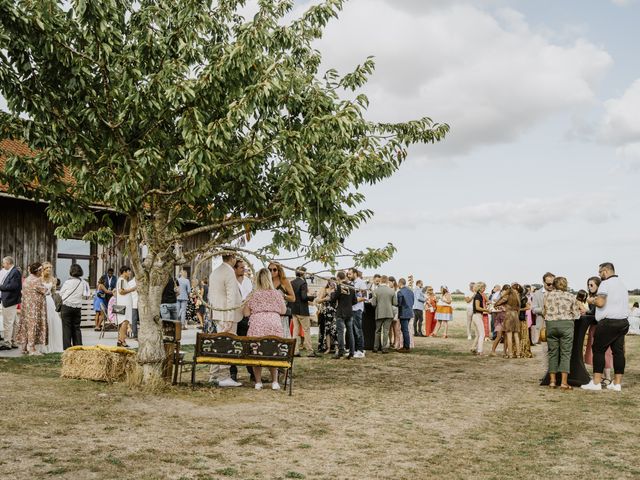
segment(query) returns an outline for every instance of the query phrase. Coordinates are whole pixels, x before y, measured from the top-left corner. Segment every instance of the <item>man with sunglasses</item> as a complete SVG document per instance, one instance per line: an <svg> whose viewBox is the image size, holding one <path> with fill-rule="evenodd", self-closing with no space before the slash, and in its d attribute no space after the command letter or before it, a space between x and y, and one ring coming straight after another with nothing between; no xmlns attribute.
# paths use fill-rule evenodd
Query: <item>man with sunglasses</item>
<svg viewBox="0 0 640 480"><path fill-rule="evenodd" d="M625 368L625 336L629 329L628 315L629 311L629 297L627 288L616 274L613 263L607 262L599 265L599 275L602 281L595 296L587 297L587 303L596 307L595 317L597 324L594 336L593 348L593 367L594 375L592 380L587 385L581 385L581 389L598 391L602 389L601 384L605 363L605 352L610 346L613 354L614 378L612 383L607 386L607 390L621 391L621 383Z"/></svg>
<svg viewBox="0 0 640 480"><path fill-rule="evenodd" d="M536 316L536 322L531 331L532 333L532 346L540 343L539 338L540 332L544 325L544 318L543 314L545 294L553 290L553 282L555 278L554 274L548 272L543 275L543 287L535 292L533 296L532 307L532 311Z"/></svg>

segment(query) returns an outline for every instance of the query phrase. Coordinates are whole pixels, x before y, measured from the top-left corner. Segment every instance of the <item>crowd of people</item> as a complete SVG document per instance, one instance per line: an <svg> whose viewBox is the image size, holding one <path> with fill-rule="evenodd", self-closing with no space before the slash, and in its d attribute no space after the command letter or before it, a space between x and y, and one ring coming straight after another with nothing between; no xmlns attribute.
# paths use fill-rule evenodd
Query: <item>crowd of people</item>
<svg viewBox="0 0 640 480"><path fill-rule="evenodd" d="M233 255L224 255L222 264L212 272L209 279L189 279L187 270L182 270L178 278L170 276L162 293L160 318L181 321L183 329L195 324L205 331L229 332L252 336L271 335L296 338L295 355L312 357L329 354L335 359L365 358L363 319L366 304L374 310L375 324L373 353L410 353L415 344L415 337L448 337L454 310L452 296L447 287L440 287L438 295L421 281L376 274L369 282L357 268L337 272L315 295L310 294L306 269L300 266L291 281L281 264L273 262L256 273L254 282L244 261ZM628 333L640 334L640 309L636 302L629 312L628 291L617 277L612 263L600 265L600 275L588 279L584 290L570 294L566 278L545 273L541 288L515 283L495 285L489 293L484 282L472 282L464 299L466 303L466 332L474 355L485 356L485 343L490 344L490 355L495 356L501 343L503 358L533 358L532 346L541 344L545 336L551 386L569 390L568 378L575 320L585 315L593 317L584 354L585 363L593 366L593 381L582 387L591 390L606 388L619 390L624 372L624 336ZM55 277L50 263L32 263L25 279L11 257L4 257L0 272L4 333L0 349L22 348L23 353L33 355L62 351L70 346L83 344L80 327L82 301L89 296L89 287L78 264L70 267L70 278L60 286ZM118 346L128 347L127 338L138 336L137 286L130 267L122 266L117 278L112 267L98 280L93 299L96 331L102 329L107 322L118 326ZM209 378L222 387L239 386L237 367L213 366ZM311 342L311 308L317 311L319 330L317 348ZM262 388L261 368L247 369L258 390ZM271 371L272 388L279 389L277 371ZM20 322L16 322L16 308L21 304Z"/></svg>
<svg viewBox="0 0 640 480"><path fill-rule="evenodd" d="M60 286L54 275L51 263L36 262L29 265L27 277L23 279L22 273L16 266L13 257L3 257L0 273L0 287L3 322L3 340L0 344L0 349L4 350L21 348L23 354L33 355L60 352L73 345L82 345L82 338L80 329L82 301L90 295L89 283L82 279L83 271L79 265L73 264L70 269L70 278ZM18 305L20 305L20 317L18 322Z"/></svg>

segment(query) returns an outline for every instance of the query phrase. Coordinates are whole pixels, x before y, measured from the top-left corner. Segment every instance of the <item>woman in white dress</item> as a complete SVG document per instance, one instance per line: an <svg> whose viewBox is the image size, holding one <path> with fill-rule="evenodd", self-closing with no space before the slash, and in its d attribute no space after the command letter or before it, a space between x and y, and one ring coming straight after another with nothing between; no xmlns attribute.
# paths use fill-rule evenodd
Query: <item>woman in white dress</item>
<svg viewBox="0 0 640 480"><path fill-rule="evenodd" d="M48 262L42 263L43 270L42 280L47 290L46 297L46 307L48 334L48 344L44 346L43 353L56 353L63 352L63 341L62 322L58 312L56 312L53 296L56 290L57 279L54 277L52 264Z"/></svg>
<svg viewBox="0 0 640 480"><path fill-rule="evenodd" d="M132 294L137 287L130 287L129 283L132 273L130 267L123 265L120 269L120 277L118 278L114 292L115 304L116 307L124 307L124 313L117 313L116 315L119 325L117 346L128 347L126 340L127 331L132 322L133 310Z"/></svg>

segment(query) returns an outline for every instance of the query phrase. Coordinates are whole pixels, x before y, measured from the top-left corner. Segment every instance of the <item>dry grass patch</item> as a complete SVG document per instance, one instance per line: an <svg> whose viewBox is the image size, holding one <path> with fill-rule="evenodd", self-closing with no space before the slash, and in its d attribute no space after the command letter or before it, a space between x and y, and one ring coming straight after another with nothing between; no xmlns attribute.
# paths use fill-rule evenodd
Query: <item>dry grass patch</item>
<svg viewBox="0 0 640 480"><path fill-rule="evenodd" d="M59 355L0 361L0 394L6 407L0 444L0 464L6 478L234 479L258 479L443 478L532 479L561 475L566 478L637 478L640 474L636 459L638 419L638 373L640 338L628 338L628 373L622 394L550 391L537 385L544 371L539 347L533 360L470 357L467 341L458 325L450 339L418 339L415 354L368 355L365 360L298 359L293 397L266 389L257 393L250 385L237 389L173 387L157 394L128 388L124 383L109 385L87 381L59 379ZM207 379L204 369L199 378Z"/></svg>

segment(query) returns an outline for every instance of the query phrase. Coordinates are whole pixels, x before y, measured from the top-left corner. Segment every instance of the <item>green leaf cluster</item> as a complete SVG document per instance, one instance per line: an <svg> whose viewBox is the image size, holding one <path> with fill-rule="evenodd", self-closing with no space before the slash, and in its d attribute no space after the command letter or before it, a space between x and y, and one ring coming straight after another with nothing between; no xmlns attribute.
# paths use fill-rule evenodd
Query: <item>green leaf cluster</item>
<svg viewBox="0 0 640 480"><path fill-rule="evenodd" d="M371 122L365 118L369 100L359 91L375 68L372 57L344 76L333 70L320 73L321 54L313 46L329 21L340 13L342 0L327 0L308 9L299 19L284 21L294 6L292 0L259 0L259 12L250 19L239 15L243 0L106 0L102 1L0 0L0 92L7 99L9 113L0 117L0 136L22 138L35 152L33 157L10 157L0 179L9 185L12 193L50 201L48 212L63 237L85 230L93 240L104 241L114 234L110 217L99 216L94 206L106 207L128 218L130 248L144 241L157 262L176 261L175 244L197 234L207 236L206 248L219 248L257 230L272 230L274 242L263 251L302 250L310 258L332 265L346 238L373 214L361 206L364 200L360 187L382 181L397 170L406 157L409 144L441 141L450 127L427 118L396 124ZM376 266L394 254L391 245L358 253L355 260L362 266Z"/></svg>

